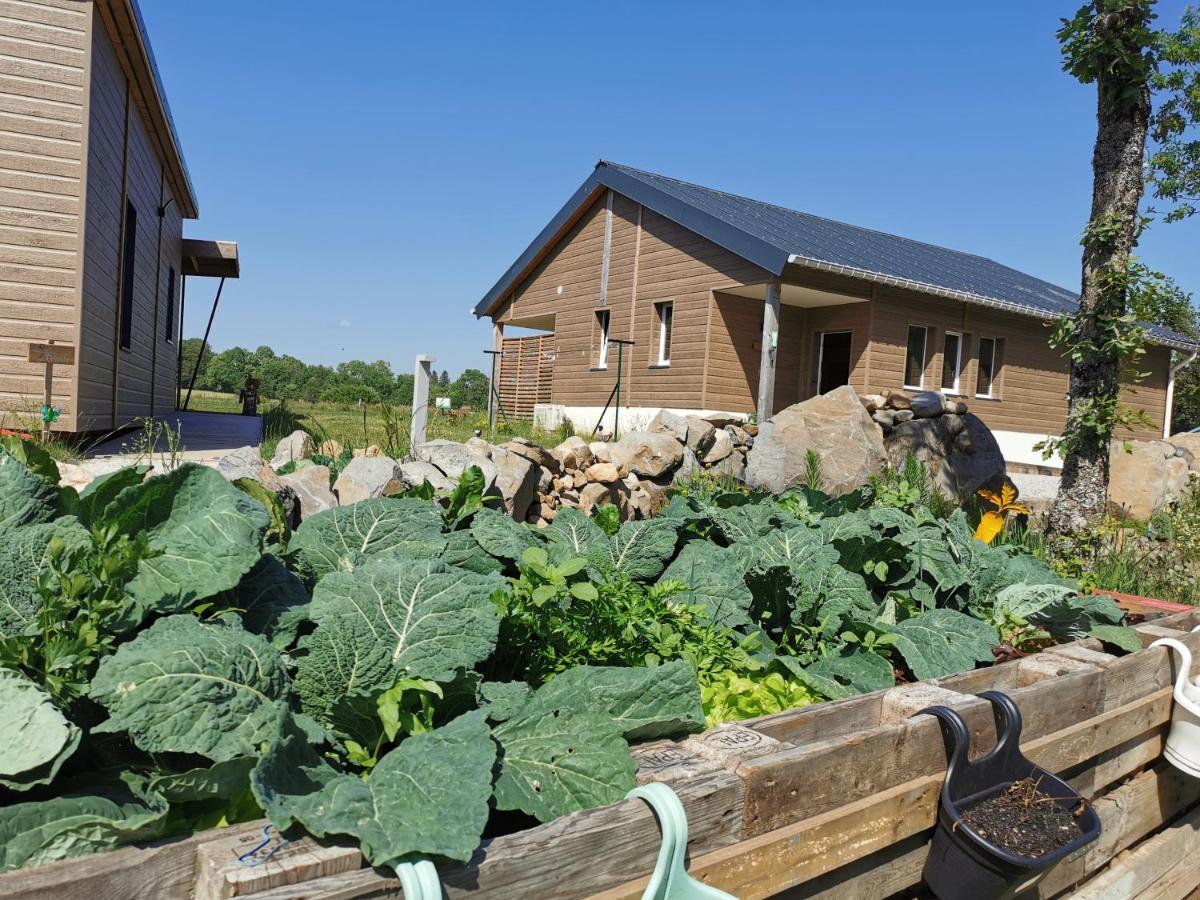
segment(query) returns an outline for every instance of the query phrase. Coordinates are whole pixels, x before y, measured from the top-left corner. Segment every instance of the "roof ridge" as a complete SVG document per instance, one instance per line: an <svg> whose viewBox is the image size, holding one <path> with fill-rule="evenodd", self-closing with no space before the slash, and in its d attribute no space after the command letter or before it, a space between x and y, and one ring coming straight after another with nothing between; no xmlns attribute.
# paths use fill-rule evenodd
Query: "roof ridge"
<svg viewBox="0 0 1200 900"><path fill-rule="evenodd" d="M758 199L658 173L602 159L598 163L636 174L647 175L728 197L780 210L792 214L805 216L842 227L854 229L917 245L968 256L1010 269L1027 277L1037 278L984 255L916 239L875 228L860 225ZM1063 290L1069 290L1042 279L1037 279Z"/></svg>

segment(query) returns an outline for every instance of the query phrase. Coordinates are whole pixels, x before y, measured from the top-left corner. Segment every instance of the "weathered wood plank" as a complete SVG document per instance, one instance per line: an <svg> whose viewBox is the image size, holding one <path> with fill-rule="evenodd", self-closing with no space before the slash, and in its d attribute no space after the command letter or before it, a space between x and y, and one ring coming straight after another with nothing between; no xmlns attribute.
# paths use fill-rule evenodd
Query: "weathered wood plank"
<svg viewBox="0 0 1200 900"><path fill-rule="evenodd" d="M1200 848L1200 811L1195 811L1118 856L1098 874L1068 895L1073 900L1128 900L1135 897L1160 900L1178 900L1200 886L1200 867L1196 863L1195 854Z"/></svg>
<svg viewBox="0 0 1200 900"><path fill-rule="evenodd" d="M692 875L746 900L769 897L887 848L892 844L934 827L943 773L939 771L805 820L697 858L691 866ZM1088 766L1077 777L1077 786L1088 797L1096 793L1092 786L1103 785L1136 771L1147 763L1147 747L1162 746L1161 731L1171 715L1170 690L1165 689L1142 700L1027 743L1022 748L1030 758L1054 772L1077 766ZM597 896L594 900L634 900L642 894L646 877ZM1114 750L1123 751L1112 757L1105 754Z"/></svg>
<svg viewBox="0 0 1200 900"><path fill-rule="evenodd" d="M146 847L130 847L92 856L4 874L0 878L0 897L10 900L118 900L133 898L154 898L158 900L190 900L195 882L195 860L198 847L214 839L214 832L207 831L184 838ZM228 836L260 833L264 822L231 827Z"/></svg>

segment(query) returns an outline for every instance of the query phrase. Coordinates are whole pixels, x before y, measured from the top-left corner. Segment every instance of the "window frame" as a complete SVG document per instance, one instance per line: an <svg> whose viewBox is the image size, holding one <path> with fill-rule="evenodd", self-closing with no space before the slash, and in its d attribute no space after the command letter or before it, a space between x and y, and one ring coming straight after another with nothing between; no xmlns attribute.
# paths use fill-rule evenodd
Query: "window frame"
<svg viewBox="0 0 1200 900"><path fill-rule="evenodd" d="M1000 338L982 335L979 337L976 358L976 374L975 397L979 399L997 399L998 366L997 362L1000 346ZM990 369L988 392L984 393L979 390L983 368L982 364L984 356L982 350L985 340L991 342Z"/></svg>
<svg viewBox="0 0 1200 900"><path fill-rule="evenodd" d="M609 333L611 328L611 310L607 308L596 309L594 321L599 331L599 337L597 349L596 370L608 370Z"/></svg>
<svg viewBox="0 0 1200 900"><path fill-rule="evenodd" d="M940 388L943 393L958 396L962 396L962 353L965 336L962 332L948 329L943 332L942 363L942 370L940 382ZM957 340L954 368L953 388L946 388L945 380L946 339L953 335Z"/></svg>
<svg viewBox="0 0 1200 900"><path fill-rule="evenodd" d="M656 367L669 367L671 363L671 350L673 322L673 300L667 300L654 303L658 334Z"/></svg>
<svg viewBox="0 0 1200 900"><path fill-rule="evenodd" d="M904 369L902 375L902 389L921 391L925 390L924 383L925 373L928 363L928 350L930 326L914 324L909 324L906 337ZM909 352L909 342L914 329L920 330L924 336L922 344L920 376L917 384L910 383L907 377L910 359Z"/></svg>
<svg viewBox="0 0 1200 900"><path fill-rule="evenodd" d="M132 201L127 199L122 235L121 260L121 289L118 297L119 321L118 346L122 351L132 351L132 324L136 287L135 276L137 232L137 211Z"/></svg>
<svg viewBox="0 0 1200 900"><path fill-rule="evenodd" d="M172 345L176 343L175 329L176 307L177 298L176 293L176 285L178 276L173 265L168 267L168 280L167 303L165 327L165 343Z"/></svg>

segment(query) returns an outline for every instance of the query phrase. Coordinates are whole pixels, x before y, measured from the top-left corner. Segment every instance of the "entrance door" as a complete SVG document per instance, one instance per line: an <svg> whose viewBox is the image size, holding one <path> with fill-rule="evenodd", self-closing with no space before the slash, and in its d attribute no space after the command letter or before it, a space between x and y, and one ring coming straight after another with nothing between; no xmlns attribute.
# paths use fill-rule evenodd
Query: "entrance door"
<svg viewBox="0 0 1200 900"><path fill-rule="evenodd" d="M852 332L848 331L837 331L835 332L823 332L821 335L818 365L818 394L823 394L849 383Z"/></svg>

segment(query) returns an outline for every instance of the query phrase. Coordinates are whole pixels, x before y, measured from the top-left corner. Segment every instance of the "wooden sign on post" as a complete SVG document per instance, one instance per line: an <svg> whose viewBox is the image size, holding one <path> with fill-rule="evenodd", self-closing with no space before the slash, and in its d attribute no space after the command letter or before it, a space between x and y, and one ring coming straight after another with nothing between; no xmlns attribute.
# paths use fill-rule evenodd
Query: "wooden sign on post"
<svg viewBox="0 0 1200 900"><path fill-rule="evenodd" d="M27 360L32 363L44 363L45 369L41 438L43 442L48 441L51 421L47 416L45 410L52 407L53 369L55 364L64 365L74 365L75 359L74 347L57 345L52 340L45 343L29 343Z"/></svg>

